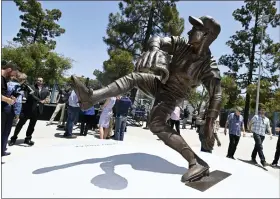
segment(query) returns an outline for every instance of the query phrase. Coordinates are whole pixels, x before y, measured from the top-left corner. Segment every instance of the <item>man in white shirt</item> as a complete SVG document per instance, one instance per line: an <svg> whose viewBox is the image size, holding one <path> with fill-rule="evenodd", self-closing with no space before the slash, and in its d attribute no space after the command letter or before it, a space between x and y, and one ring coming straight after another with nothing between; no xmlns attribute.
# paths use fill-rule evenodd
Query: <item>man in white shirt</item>
<svg viewBox="0 0 280 199"><path fill-rule="evenodd" d="M253 163L257 164L256 160L256 156L258 152L261 162L261 163L264 167L268 165L267 164L265 160L265 157L263 153L263 146L262 144L265 138L266 131L268 131L272 140L272 135L270 126L270 122L268 118L265 115L265 110L264 106L260 105L259 111L260 109L259 115L255 115L251 120L249 124L249 129L253 134L254 139L255 141L255 145L251 155L252 161Z"/></svg>
<svg viewBox="0 0 280 199"><path fill-rule="evenodd" d="M181 110L179 106L176 106L174 110L171 115L170 120L170 124L172 129L174 128L174 124L176 129L176 130L179 135L180 135L180 114Z"/></svg>
<svg viewBox="0 0 280 199"><path fill-rule="evenodd" d="M72 90L71 94L68 100L69 105L68 108L68 114L66 126L66 130L64 134L64 137L67 138L76 138L76 136L72 134L74 123L76 123L78 121L79 117L80 109L78 101L78 98L74 90Z"/></svg>

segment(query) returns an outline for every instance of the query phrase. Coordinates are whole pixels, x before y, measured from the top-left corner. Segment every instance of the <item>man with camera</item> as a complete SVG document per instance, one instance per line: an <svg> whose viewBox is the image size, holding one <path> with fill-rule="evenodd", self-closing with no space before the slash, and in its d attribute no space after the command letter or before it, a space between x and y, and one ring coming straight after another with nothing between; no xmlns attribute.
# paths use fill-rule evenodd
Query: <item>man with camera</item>
<svg viewBox="0 0 280 199"><path fill-rule="evenodd" d="M5 61L1 61L1 156L6 156L11 154L7 152L6 151L6 146L5 141L7 137L8 140L8 128L9 128L8 124L10 116L12 111L11 109L11 105L15 104L16 98L13 96L8 96L7 94L8 90L7 81L13 76L17 76L19 70L17 66L11 63Z"/></svg>
<svg viewBox="0 0 280 199"><path fill-rule="evenodd" d="M13 146L16 142L18 135L23 127L27 120L31 120L30 121L28 128L26 132L26 137L24 143L30 146L31 146L35 145L33 141L31 141L35 126L39 116L43 113L43 108L45 103L49 103L49 91L43 85L43 78L39 77L35 85L30 87L34 90L34 94L27 94L27 100L25 104L23 106L23 110L18 123L15 129L14 134L11 138L11 140L9 144L9 146Z"/></svg>

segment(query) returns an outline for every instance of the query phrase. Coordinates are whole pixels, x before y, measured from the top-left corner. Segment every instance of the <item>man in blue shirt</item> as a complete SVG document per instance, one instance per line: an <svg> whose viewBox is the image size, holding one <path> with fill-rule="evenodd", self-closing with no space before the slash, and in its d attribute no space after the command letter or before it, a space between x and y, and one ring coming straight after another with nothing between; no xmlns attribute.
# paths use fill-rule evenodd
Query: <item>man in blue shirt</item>
<svg viewBox="0 0 280 199"><path fill-rule="evenodd" d="M74 123L76 123L77 122L79 118L80 108L78 102L78 98L74 90L73 89L68 100L69 105L68 108L68 114L66 126L66 132L65 130L64 137L67 138L76 138L76 136L72 134Z"/></svg>
<svg viewBox="0 0 280 199"><path fill-rule="evenodd" d="M235 159L234 156L241 134L241 130L243 130L243 136L245 136L245 132L243 116L241 114L242 109L240 107L236 107L235 113L232 113L228 116L224 131L225 135L227 134L227 127L229 127L229 135L230 141L228 149L227 157L233 159Z"/></svg>
<svg viewBox="0 0 280 199"><path fill-rule="evenodd" d="M116 112L115 125L115 132L114 139L116 140L123 141L124 135L124 134L126 127L127 119L129 108L132 108L132 103L129 97L129 95L128 93L125 97L121 97L120 99L116 101L115 108Z"/></svg>

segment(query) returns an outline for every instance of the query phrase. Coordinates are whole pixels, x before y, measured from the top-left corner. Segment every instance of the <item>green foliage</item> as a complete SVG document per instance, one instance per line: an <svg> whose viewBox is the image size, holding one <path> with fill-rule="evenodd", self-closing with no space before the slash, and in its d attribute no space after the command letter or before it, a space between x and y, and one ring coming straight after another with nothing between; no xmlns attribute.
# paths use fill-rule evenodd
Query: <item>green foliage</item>
<svg viewBox="0 0 280 199"><path fill-rule="evenodd" d="M103 38L105 43L109 46L109 51L117 49L125 50L131 52L134 58L140 55L141 52L147 50L147 43L151 35L156 35L167 36L169 35L180 36L184 29L184 19L179 17L179 14L176 8L175 0L170 1L158 0L159 1L147 0L126 0L119 3L120 13L115 14L111 13L109 16L109 22L107 30L107 37Z"/></svg>
<svg viewBox="0 0 280 199"><path fill-rule="evenodd" d="M187 99L190 104L193 108L194 109L199 111L197 112L200 112L202 107L202 105L206 105L207 106L209 98L208 93L205 87L203 85L202 90L202 91L197 90L199 89L192 89L189 94Z"/></svg>
<svg viewBox="0 0 280 199"><path fill-rule="evenodd" d="M62 81L64 72L72 67L72 60L56 53L57 52L51 52L47 46L43 44L37 43L24 46L19 46L11 43L2 48L2 59L14 62L21 68L21 70L29 76L30 80L39 76L44 78L45 82L51 83L55 83L55 81Z"/></svg>
<svg viewBox="0 0 280 199"><path fill-rule="evenodd" d="M235 78L234 78L230 76L223 76L221 81L222 89L222 98L223 100L222 105L223 103L222 107L226 109L230 109L236 106L238 106L237 104L238 102L239 106L243 98L239 95L240 93L240 91L236 81Z"/></svg>
<svg viewBox="0 0 280 199"><path fill-rule="evenodd" d="M107 36L103 38L104 42L108 45L108 51L109 55L112 51L119 50L126 51L130 53L134 61L143 51L147 51L148 47L148 41L152 35L168 36L172 35L177 36L181 35L184 29L184 19L179 17L179 14L177 10L175 0L160 0L156 1L152 0L125 0L119 3L119 10L121 11L114 14L110 12L108 26L106 32ZM122 75L116 75L105 70L108 61L104 61L104 71L95 70L94 74L100 82L105 85L109 83L111 80ZM136 92L135 88L132 92L132 98L134 99ZM120 65L115 64L111 64L120 67ZM113 61L115 59L109 58ZM126 74L130 72L127 70Z"/></svg>
<svg viewBox="0 0 280 199"><path fill-rule="evenodd" d="M233 17L242 24L243 30L237 31L235 35L231 36L229 41L226 44L232 49L233 53L232 55L224 55L220 58L219 63L223 65L228 66L232 71L238 72L240 68L245 67L247 68L247 73L239 75L239 79L243 79L242 88L245 88L254 80L252 74L258 66L259 56L259 51L257 52L260 46L261 40L261 31L262 27L266 30L269 25L272 27L278 27L280 24L280 14L276 14L277 12L276 3L272 1L245 1L245 5L240 9L235 10L233 13ZM277 51L279 54L279 44L274 44L272 40L270 39L268 34L265 34L264 39L264 45L263 52L265 56L272 56L269 60L273 61L271 62L267 62L265 66L266 69L273 73L278 68L273 63L274 56ZM261 26L262 10L269 18L268 22L264 20L264 25L265 26Z"/></svg>
<svg viewBox="0 0 280 199"><path fill-rule="evenodd" d="M273 98L273 93L271 89L272 83L270 81L266 80L261 80L260 84L260 88L259 103L265 105L268 100L269 102L269 99ZM257 83L253 83L255 84L250 84L247 88L247 92L252 98L250 103L250 107L253 111L255 109L256 105L256 101L257 87Z"/></svg>
<svg viewBox="0 0 280 199"><path fill-rule="evenodd" d="M239 94L236 100L235 105L235 106L242 107L242 108L245 107L245 97L244 97L240 95Z"/></svg>
<svg viewBox="0 0 280 199"><path fill-rule="evenodd" d="M230 37L230 40L226 44L232 49L233 53L221 56L219 64L227 66L232 70L239 73L238 78L239 85L243 90L252 83L256 81L256 77L254 73L259 65L259 56L262 32L262 28L264 29L263 52L264 57L267 61L263 66L262 76L266 76L268 79L276 70L277 66L275 62L279 61L279 44L274 43L266 32L268 26L275 28L279 28L280 22L280 14L277 14L276 1L253 1L245 0L243 6L232 13L234 19L240 22L242 26L242 30L236 32L236 34ZM246 125L247 123L250 105L250 92L247 91L244 117ZM240 68L246 68L245 73L240 72ZM264 15L269 17L267 21L262 19ZM276 55L278 51L278 59Z"/></svg>
<svg viewBox="0 0 280 199"><path fill-rule="evenodd" d="M280 110L280 89L278 89L274 91L273 96L274 97L272 97L268 100L265 101L265 105L267 112L271 112L270 113L277 111L279 112Z"/></svg>
<svg viewBox="0 0 280 199"><path fill-rule="evenodd" d="M103 67L104 71L102 72L96 69L93 73L96 77L99 82L103 85L107 85L113 81L128 74L132 72L134 68L132 55L128 52L123 50L117 49L113 51L109 51L110 59L106 61L105 60Z"/></svg>
<svg viewBox="0 0 280 199"><path fill-rule="evenodd" d="M64 33L65 33L65 29L61 28L57 23L62 15L61 11L57 9L47 10L49 9L43 10L41 3L36 0L29 0L25 1L21 0L14 0L18 8L23 14L19 16L22 21L21 26L22 26L17 35L13 40L23 45L32 44L37 42L48 45L49 48L54 49L56 45L54 38L59 36Z"/></svg>

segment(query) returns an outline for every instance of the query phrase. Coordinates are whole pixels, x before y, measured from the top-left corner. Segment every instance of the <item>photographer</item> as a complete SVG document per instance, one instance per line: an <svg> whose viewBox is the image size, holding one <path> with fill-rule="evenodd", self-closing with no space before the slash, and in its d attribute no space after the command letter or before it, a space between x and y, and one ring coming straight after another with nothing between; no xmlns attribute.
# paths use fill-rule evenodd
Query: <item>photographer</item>
<svg viewBox="0 0 280 199"><path fill-rule="evenodd" d="M49 103L49 91L43 85L43 78L37 78L37 81L35 85L30 88L35 92L29 93L27 95L27 100L25 104L23 106L23 110L18 123L15 129L14 134L11 138L9 145L10 146L14 145L22 128L28 119L30 119L30 122L28 128L26 132L26 137L24 143L30 146L31 146L35 145L33 141L31 141L35 126L39 116L43 113L43 108L45 103ZM29 88L28 85L27 88Z"/></svg>
<svg viewBox="0 0 280 199"><path fill-rule="evenodd" d="M23 92L21 84L22 85L23 85L27 78L26 74L22 73L18 73L17 77L11 77L12 81L9 81L7 84L7 96L11 97L12 96L17 99L13 105L8 105L7 110L9 107L9 112L7 113L6 124L5 128L2 135L2 149L3 153L1 154L6 154L9 152L6 152L7 148L8 137L9 137L12 127L14 118L18 119L21 112L22 104L22 98Z"/></svg>
<svg viewBox="0 0 280 199"><path fill-rule="evenodd" d="M16 100L14 96L8 96L7 91L8 93L8 88L7 83L11 78L12 76L16 76L19 71L18 67L15 65L11 63L9 63L5 61L1 61L1 147L1 156L6 156L11 154L5 151L5 139L7 131L6 128L8 128L7 123L7 121L11 112L11 107L9 106L14 104Z"/></svg>

